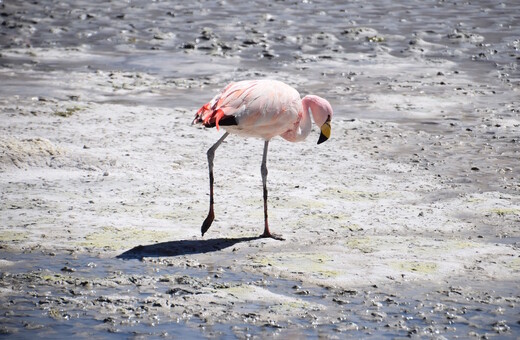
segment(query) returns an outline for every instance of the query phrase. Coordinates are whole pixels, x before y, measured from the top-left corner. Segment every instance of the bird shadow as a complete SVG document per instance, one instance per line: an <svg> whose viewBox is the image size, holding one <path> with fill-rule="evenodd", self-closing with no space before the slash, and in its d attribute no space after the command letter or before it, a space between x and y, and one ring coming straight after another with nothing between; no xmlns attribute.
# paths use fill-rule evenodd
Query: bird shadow
<svg viewBox="0 0 520 340"><path fill-rule="evenodd" d="M256 240L261 238L261 236L257 236L255 237L229 238L219 238L203 240L179 240L159 243L148 245L140 245L128 250L117 256L120 259L137 259L141 260L145 257L169 257L192 254L200 254L218 251L232 246L238 243Z"/></svg>

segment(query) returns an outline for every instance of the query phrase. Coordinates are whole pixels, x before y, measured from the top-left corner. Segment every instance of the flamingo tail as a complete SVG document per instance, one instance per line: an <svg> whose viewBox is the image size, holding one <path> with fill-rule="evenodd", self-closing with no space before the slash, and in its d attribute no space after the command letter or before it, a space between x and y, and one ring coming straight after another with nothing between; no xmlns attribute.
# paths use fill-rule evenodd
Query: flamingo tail
<svg viewBox="0 0 520 340"><path fill-rule="evenodd" d="M208 128L215 127L219 130L220 126L226 126L239 125L235 117L231 115L226 115L224 111L220 108L216 108L215 105L211 107L209 102L200 108L197 112L193 121L192 124L201 124Z"/></svg>

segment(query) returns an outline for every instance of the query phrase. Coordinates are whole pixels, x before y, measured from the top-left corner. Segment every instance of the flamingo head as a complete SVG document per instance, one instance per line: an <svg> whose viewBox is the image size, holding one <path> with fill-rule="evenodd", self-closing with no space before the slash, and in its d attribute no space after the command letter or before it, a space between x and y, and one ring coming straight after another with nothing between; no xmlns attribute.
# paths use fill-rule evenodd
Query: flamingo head
<svg viewBox="0 0 520 340"><path fill-rule="evenodd" d="M333 110L329 102L325 99L318 96L312 95L306 95L302 101L309 111L312 114L315 124L319 126L321 131L319 139L317 144L321 144L330 138L331 132L331 119L333 114Z"/></svg>

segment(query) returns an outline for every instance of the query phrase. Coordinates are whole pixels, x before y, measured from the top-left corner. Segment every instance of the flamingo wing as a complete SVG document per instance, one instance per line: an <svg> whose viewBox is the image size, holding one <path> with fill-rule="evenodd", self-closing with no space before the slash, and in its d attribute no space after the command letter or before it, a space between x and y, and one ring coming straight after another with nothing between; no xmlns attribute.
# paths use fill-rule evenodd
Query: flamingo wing
<svg viewBox="0 0 520 340"><path fill-rule="evenodd" d="M292 128L301 117L301 101L299 93L293 88L281 82L272 80L252 80L232 83L227 86L209 102L201 107L196 114L193 123L200 123L207 127L216 127L225 126L229 132L249 136L261 137L267 140Z"/></svg>

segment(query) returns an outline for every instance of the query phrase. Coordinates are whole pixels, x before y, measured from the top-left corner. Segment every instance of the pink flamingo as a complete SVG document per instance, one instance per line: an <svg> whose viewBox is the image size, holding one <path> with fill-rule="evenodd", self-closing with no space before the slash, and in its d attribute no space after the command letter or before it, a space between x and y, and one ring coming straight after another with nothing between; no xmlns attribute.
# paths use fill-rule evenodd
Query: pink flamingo
<svg viewBox="0 0 520 340"><path fill-rule="evenodd" d="M283 240L283 238L271 233L269 229L267 206L267 153L269 141L275 136L279 136L291 142L303 141L309 134L311 130L311 115L321 131L318 144L322 143L330 137L331 129L330 123L333 112L332 108L328 101L315 95L308 95L301 99L298 91L283 82L272 80L250 80L230 83L208 103L202 106L196 114L192 124L201 124L207 127L224 127L226 133L207 151L210 185L210 203L209 212L201 227L202 236L209 229L214 219L213 178L213 163L215 151L230 133L245 136L258 137L265 140L261 168L263 186L264 216L264 233L260 236Z"/></svg>

